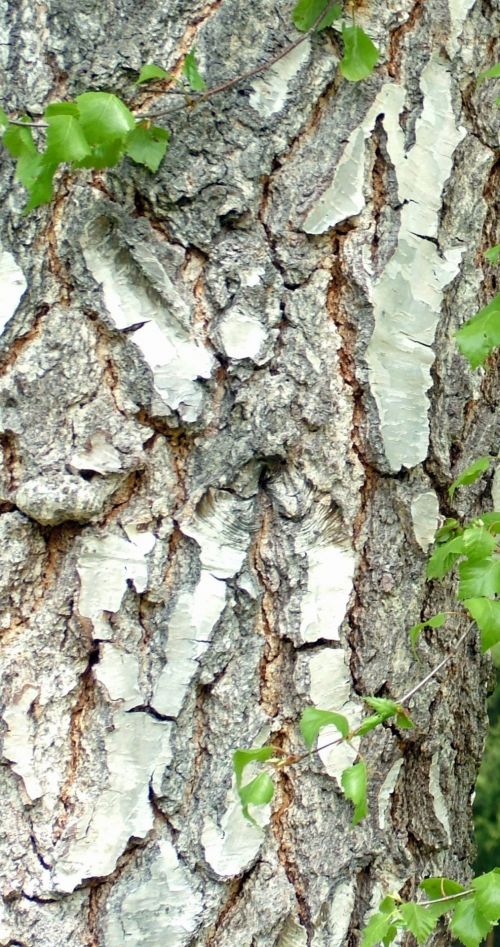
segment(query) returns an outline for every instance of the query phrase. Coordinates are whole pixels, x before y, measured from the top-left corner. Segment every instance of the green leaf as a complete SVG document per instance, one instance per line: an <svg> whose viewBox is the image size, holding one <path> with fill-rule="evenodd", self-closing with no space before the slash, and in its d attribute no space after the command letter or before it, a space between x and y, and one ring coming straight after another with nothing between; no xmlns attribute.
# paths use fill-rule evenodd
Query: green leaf
<svg viewBox="0 0 500 947"><path fill-rule="evenodd" d="M247 810L248 805L264 805L269 803L273 798L275 786L272 779L267 773L262 772L249 782L240 788L239 795L244 811Z"/></svg>
<svg viewBox="0 0 500 947"><path fill-rule="evenodd" d="M458 476L451 484L448 489L449 498L452 499L457 488L463 485L469 485L475 482L489 467L491 463L491 457L485 456L477 459Z"/></svg>
<svg viewBox="0 0 500 947"><path fill-rule="evenodd" d="M306 707L302 713L299 726L302 736L307 747L311 749L318 735L321 728L331 725L335 726L345 740L349 733L349 724L346 718L342 715L334 712L322 710L314 707Z"/></svg>
<svg viewBox="0 0 500 947"><path fill-rule="evenodd" d="M431 579L436 578L442 578L446 573L450 571L458 558L463 555L465 550L463 536L460 535L448 541L437 545L427 563L427 578Z"/></svg>
<svg viewBox="0 0 500 947"><path fill-rule="evenodd" d="M144 64L141 68L138 78L135 84L139 84L149 82L155 79L170 79L174 78L164 69L154 64Z"/></svg>
<svg viewBox="0 0 500 947"><path fill-rule="evenodd" d="M423 889L425 893L430 900L436 899L438 903L430 905L426 908L432 917L437 919L443 915L453 913L460 902L460 898L453 897L461 893L466 890L463 886L454 880L442 877L433 877L420 882L419 887ZM450 896L455 899L448 901L439 900Z"/></svg>
<svg viewBox="0 0 500 947"><path fill-rule="evenodd" d="M393 927L391 914L378 912L370 918L363 932L360 947L374 947L382 941Z"/></svg>
<svg viewBox="0 0 500 947"><path fill-rule="evenodd" d="M468 360L473 369L483 364L486 359L493 349L500 345L500 294L497 294L493 300L462 326L456 334L457 342L459 349Z"/></svg>
<svg viewBox="0 0 500 947"><path fill-rule="evenodd" d="M500 62L488 69L482 72L478 75L477 82L479 84L484 81L490 78L500 78Z"/></svg>
<svg viewBox="0 0 500 947"><path fill-rule="evenodd" d="M274 751L272 747L264 746L247 750L238 748L233 754L233 767L238 795L240 799L244 816L253 824L257 824L249 813L248 808L249 804L262 805L271 801L274 793L274 785L270 776L266 773L260 773L248 783L243 786L242 781L244 770L250 763L266 762L274 756Z"/></svg>
<svg viewBox="0 0 500 947"><path fill-rule="evenodd" d="M76 118L79 118L79 112L76 103L72 102L55 102L50 104L45 108L44 115L46 119L56 115L70 115Z"/></svg>
<svg viewBox="0 0 500 947"><path fill-rule="evenodd" d="M386 719L396 714L400 709L399 705L394 701L389 699L368 696L363 697L363 701L380 715Z"/></svg>
<svg viewBox="0 0 500 947"><path fill-rule="evenodd" d="M398 932L397 927L391 926L384 937L382 942L385 947L390 947L390 945L394 940Z"/></svg>
<svg viewBox="0 0 500 947"><path fill-rule="evenodd" d="M33 153L27 151L17 159L15 178L29 191L33 187L43 168L43 164L42 155L36 151Z"/></svg>
<svg viewBox="0 0 500 947"><path fill-rule="evenodd" d="M490 597L500 593L500 559L490 559L463 561L459 567L459 574L460 578L458 596L461 601L472 598L481 597Z"/></svg>
<svg viewBox="0 0 500 947"><path fill-rule="evenodd" d="M405 710L396 715L396 725L402 729L412 729L416 726L413 721Z"/></svg>
<svg viewBox="0 0 500 947"><path fill-rule="evenodd" d="M495 924L500 917L500 869L497 868L489 872L473 879L471 885L477 892L475 899L477 908L481 913L490 923Z"/></svg>
<svg viewBox="0 0 500 947"><path fill-rule="evenodd" d="M46 141L46 156L56 163L80 161L90 153L90 148L78 120L72 114L57 114L48 116L48 125Z"/></svg>
<svg viewBox="0 0 500 947"><path fill-rule="evenodd" d="M82 160L75 164L76 167L102 169L115 166L123 157L125 150L125 137L116 137L100 144L91 145L90 154Z"/></svg>
<svg viewBox="0 0 500 947"><path fill-rule="evenodd" d="M458 903L451 924L451 930L454 936L460 940L465 947L478 947L482 941L490 931L492 925L479 910L475 898L469 896Z"/></svg>
<svg viewBox="0 0 500 947"><path fill-rule="evenodd" d="M125 153L137 163L145 165L151 172L156 172L164 156L168 146L169 134L167 130L160 127L139 125L127 135Z"/></svg>
<svg viewBox="0 0 500 947"><path fill-rule="evenodd" d="M490 531L478 523L477 525L473 525L465 529L463 534L464 552L469 561L480 559L484 559L490 556L497 545L497 541Z"/></svg>
<svg viewBox="0 0 500 947"><path fill-rule="evenodd" d="M97 92L87 92L75 97L80 116L80 122L87 140L91 144L105 144L117 138L124 138L135 126L134 116L120 99L111 93Z"/></svg>
<svg viewBox="0 0 500 947"><path fill-rule="evenodd" d="M355 735L359 736L363 736L374 729L385 721L384 720L388 718L378 714L368 716L355 730Z"/></svg>
<svg viewBox="0 0 500 947"><path fill-rule="evenodd" d="M342 34L344 46L344 54L340 64L340 69L343 76L350 81L359 81L369 76L372 72L379 57L379 51L372 41L360 27L352 26L343 28Z"/></svg>
<svg viewBox="0 0 500 947"><path fill-rule="evenodd" d="M362 761L344 770L341 777L341 784L345 795L354 805L354 813L352 823L354 825L358 824L367 814L367 770L365 761Z"/></svg>
<svg viewBox="0 0 500 947"><path fill-rule="evenodd" d="M500 512L492 512L490 513L483 513L477 522L487 527L489 531L493 533L493 534L500 533Z"/></svg>
<svg viewBox="0 0 500 947"><path fill-rule="evenodd" d="M500 262L500 244L498 244L485 251L484 257L491 263L494 264Z"/></svg>
<svg viewBox="0 0 500 947"><path fill-rule="evenodd" d="M466 599L463 603L466 608L480 629L482 646L483 653L500 641L500 601L481 597L477 598Z"/></svg>
<svg viewBox="0 0 500 947"><path fill-rule="evenodd" d="M57 163L51 162L48 157L42 155L38 174L29 189L29 200L22 213L26 214L37 207L51 201L53 196L53 177L57 167Z"/></svg>
<svg viewBox="0 0 500 947"><path fill-rule="evenodd" d="M434 876L420 882L419 886L431 900L438 899L458 894L464 891L464 886L454 880L439 876Z"/></svg>
<svg viewBox="0 0 500 947"><path fill-rule="evenodd" d="M420 622L411 627L408 632L412 646L415 649L417 641L421 633L426 627L433 628L438 628L443 626L447 619L447 613L437 613L437 614L422 622Z"/></svg>
<svg viewBox="0 0 500 947"><path fill-rule="evenodd" d="M387 895L382 900L379 905L379 912L387 914L394 914L396 906L396 902L393 896Z"/></svg>
<svg viewBox="0 0 500 947"><path fill-rule="evenodd" d="M448 541L458 531L463 531L458 520L451 518L447 518L442 525L437 531L435 535L435 542L440 543Z"/></svg>
<svg viewBox="0 0 500 947"><path fill-rule="evenodd" d="M236 785L239 791L241 787L243 774L246 766L253 762L265 762L273 757L274 752L272 747L264 746L265 747L251 748L247 750L238 748L233 754L233 768L236 780Z"/></svg>
<svg viewBox="0 0 500 947"><path fill-rule="evenodd" d="M4 130L8 127L9 123L9 120L7 115L5 111L1 108L0 109L0 134L3 134Z"/></svg>
<svg viewBox="0 0 500 947"><path fill-rule="evenodd" d="M185 57L183 68L183 72L190 86L193 91L203 91L206 87L206 83L199 72L196 60L196 52L194 48Z"/></svg>
<svg viewBox="0 0 500 947"><path fill-rule="evenodd" d="M413 902L408 902L400 906L400 914L407 928L415 937L419 944L423 944L427 939L435 927L437 922L437 918L432 916L425 908Z"/></svg>
<svg viewBox="0 0 500 947"><path fill-rule="evenodd" d="M326 0L298 0L292 11L292 20L297 30L301 32L306 32L310 30L318 19L321 13L327 6ZM339 3L335 3L328 12L315 29L322 30L331 25L337 19L342 15L342 7Z"/></svg>
<svg viewBox="0 0 500 947"><path fill-rule="evenodd" d="M34 155L38 154L32 135L31 128L24 128L20 126L9 125L3 136L3 143L12 156L18 158L27 153Z"/></svg>

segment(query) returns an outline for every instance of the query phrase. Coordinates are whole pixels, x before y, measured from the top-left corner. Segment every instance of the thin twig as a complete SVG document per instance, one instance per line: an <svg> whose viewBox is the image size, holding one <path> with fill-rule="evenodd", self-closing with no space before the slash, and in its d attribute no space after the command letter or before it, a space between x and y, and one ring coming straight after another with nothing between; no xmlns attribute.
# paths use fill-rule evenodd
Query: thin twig
<svg viewBox="0 0 500 947"><path fill-rule="evenodd" d="M431 906L438 903L441 903L458 899L470 894L475 894L474 889L468 889L461 892L435 899L426 901L422 901L416 902L419 907L424 907Z"/></svg>
<svg viewBox="0 0 500 947"><path fill-rule="evenodd" d="M29 122L20 120L8 119L9 125L22 126L20 127L43 128L47 128L49 127L47 123Z"/></svg>
<svg viewBox="0 0 500 947"><path fill-rule="evenodd" d="M453 652L440 661L419 683L403 696L394 702L403 705L433 678L438 672L444 666L454 657L460 646L474 626L474 621L460 637ZM294 756L279 762L278 767L281 768L289 763L295 764L314 754L318 753L324 749L339 745L344 742L350 742L341 737L313 749L312 749L298 756ZM356 730L352 734L352 738L357 736Z"/></svg>
<svg viewBox="0 0 500 947"><path fill-rule="evenodd" d="M212 87L201 93L185 90L163 90L163 94L172 94L183 95L186 99L183 104L171 109L144 113L136 113L139 121L149 118L157 118L167 116L198 104L232 88L242 82L262 72L266 71L299 46L313 33L338 0L329 0L310 28L296 40L289 44L268 60L232 79ZM25 122L18 120L9 119L9 124L42 129L49 127L47 123Z"/></svg>
<svg viewBox="0 0 500 947"><path fill-rule="evenodd" d="M344 738L341 737L320 746L310 750L298 756L293 756L293 764L300 762L310 756L320 752L324 749L332 747L340 744L344 742ZM288 760L284 760L280 765L281 767L288 764Z"/></svg>
<svg viewBox="0 0 500 947"><path fill-rule="evenodd" d="M416 685L408 692L400 698L396 700L397 703L404 704L432 679L439 671L443 667L454 657L460 646L474 626L474 623L472 623L461 636L458 641L453 651L443 659Z"/></svg>
<svg viewBox="0 0 500 947"><path fill-rule="evenodd" d="M309 29L296 40L284 47L268 60L232 79L212 87L201 93L192 100L190 92L191 101L171 109L143 114L140 118L156 118L172 114L182 110L190 105L199 103L228 90L242 82L271 68L283 58L299 46L313 33L338 0L329 0Z"/></svg>

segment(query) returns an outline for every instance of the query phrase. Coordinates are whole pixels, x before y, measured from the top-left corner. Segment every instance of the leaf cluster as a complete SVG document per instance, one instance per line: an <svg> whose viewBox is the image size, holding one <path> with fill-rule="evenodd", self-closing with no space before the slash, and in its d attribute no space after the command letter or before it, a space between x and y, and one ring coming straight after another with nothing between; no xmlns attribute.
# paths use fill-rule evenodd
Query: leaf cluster
<svg viewBox="0 0 500 947"><path fill-rule="evenodd" d="M342 37L344 48L343 55L339 65L341 73L347 80L355 82L365 79L372 73L379 57L379 51L370 38L362 28L354 24L350 26L342 25ZM298 0L292 11L292 19L295 26L299 31L307 32L314 28L319 31L331 26L334 22L342 17L343 11L340 3L325 4L325 0ZM326 9L325 15L321 19L321 14Z"/></svg>
<svg viewBox="0 0 500 947"><path fill-rule="evenodd" d="M500 559L498 555L498 534L500 530L500 513L486 513L480 518L462 526L457 520L447 520L437 534L435 547L427 565L427 575L429 579L441 579L458 563L458 598L478 626L481 635L482 649L486 651L500 641ZM410 634L417 635L417 630L427 624L433 626L430 620L410 629ZM462 479L473 469L470 469L453 483L471 482L471 479ZM478 464L476 469L477 477L484 468L483 464Z"/></svg>
<svg viewBox="0 0 500 947"><path fill-rule="evenodd" d="M27 116L22 119L27 126L8 124L3 135L3 144L12 157L16 159L16 177L28 192L29 198L25 213L53 199L53 175L61 164L75 169L84 168L102 169L115 166L125 155L153 172L157 170L168 146L169 134L167 130L154 125L147 121L137 123L132 113L116 95L104 92L84 92L71 102L53 102L45 109L43 118L46 125L45 147L38 151Z"/></svg>
<svg viewBox="0 0 500 947"><path fill-rule="evenodd" d="M308 706L302 712L299 727L307 749L311 752L321 730L327 727L335 727L341 736L333 744L345 742L349 743L355 738L366 734L392 717L396 717L396 724L403 729L412 728L413 724L406 710L396 702L386 698L364 697L365 703L376 712L368 716L356 729L351 729L347 718L339 713ZM297 758L293 757L280 761L273 758L276 751L271 747L254 748L246 749L237 749L233 755L233 768L237 790L244 814L249 820L254 821L249 812L248 805L264 805L272 800L274 791L273 781L267 773L260 774L247 783L243 785L243 772L249 763L276 763L280 765L297 762ZM365 761L361 760L343 771L341 775L341 784L345 797L354 804L352 824L356 825L367 815L367 769Z"/></svg>
<svg viewBox="0 0 500 947"><path fill-rule="evenodd" d="M418 944L424 944L443 915L448 915L452 934L465 947L478 947L500 918L500 868L474 878L467 889L455 881L441 877L428 878L420 883L420 887L425 893L427 901L402 903L398 897L388 896L383 899L376 913L372 915L363 933L360 947L374 947L381 942L386 947L393 942L399 930L403 929L413 934Z"/></svg>

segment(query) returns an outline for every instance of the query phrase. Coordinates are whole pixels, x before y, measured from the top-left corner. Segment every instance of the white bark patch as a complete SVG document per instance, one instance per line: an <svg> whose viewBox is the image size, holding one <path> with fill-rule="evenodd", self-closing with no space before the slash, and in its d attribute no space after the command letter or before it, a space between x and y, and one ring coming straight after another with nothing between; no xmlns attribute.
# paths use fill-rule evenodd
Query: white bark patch
<svg viewBox="0 0 500 947"><path fill-rule="evenodd" d="M324 232L346 218L358 215L364 207L365 202L363 192L364 168L364 142L371 129L372 121L367 129L364 124L356 129L351 135L338 165L333 182L326 190L305 219L302 230L310 234L319 234Z"/></svg>
<svg viewBox="0 0 500 947"><path fill-rule="evenodd" d="M251 84L254 91L249 98L249 105L262 115L266 117L281 111L286 101L290 82L307 62L310 56L311 48L310 39L306 40L284 57L270 69L266 72L265 77L253 80Z"/></svg>
<svg viewBox="0 0 500 947"><path fill-rule="evenodd" d="M431 60L421 74L421 87L424 98L423 110L415 129L416 141L406 156L401 160L401 131L397 123L398 115L387 116L384 122L388 137L388 149L395 167L402 209L398 246L378 280L372 284L369 293L373 307L375 326L367 351L371 389L378 407L382 437L387 460L394 471L420 463L427 456L429 433L427 392L431 385L430 369L434 359L433 343L444 290L458 272L463 249L455 248L440 253L434 243L426 238L436 238L443 190L452 168L452 155L465 134L465 129L457 127L452 104L450 74L441 63Z"/></svg>
<svg viewBox="0 0 500 947"><path fill-rule="evenodd" d="M448 0L448 4L451 26L449 34L446 43L446 49L450 57L454 57L460 48L459 39L469 12L474 5L475 0ZM467 61L470 61L469 56Z"/></svg>
<svg viewBox="0 0 500 947"><path fill-rule="evenodd" d="M309 663L310 683L310 695L312 703L320 709L336 711L346 716L352 729L360 722L362 714L361 706L349 700L351 684L351 677L346 664L344 652L339 649L324 648L311 658ZM322 728L318 740L318 753L328 774L334 778L339 786L343 770L352 765L356 758L360 740L354 737L350 745L342 743L337 746L325 746L340 737L339 731L334 726Z"/></svg>
<svg viewBox="0 0 500 947"><path fill-rule="evenodd" d="M207 862L220 877L232 877L240 874L249 867L257 855L264 838L264 827L268 824L270 817L270 805L252 807L252 815L257 825L252 824L243 814L240 801L233 786L228 799L226 810L221 820L220 827L209 817L205 817L201 838Z"/></svg>
<svg viewBox="0 0 500 947"><path fill-rule="evenodd" d="M439 502L436 493L432 490L428 490L415 497L411 502L411 513L415 538L418 544L425 553L429 547L433 543L435 534L439 524Z"/></svg>
<svg viewBox="0 0 500 947"><path fill-rule="evenodd" d="M115 714L112 731L106 733L103 751L108 773L107 784L97 799L87 800L83 811L76 820L70 823L56 849L53 884L55 889L62 892L71 892L86 878L93 876L105 876L111 873L131 837L144 838L153 826L153 814L149 799L149 785L159 759L166 759L171 726L142 713L121 713Z"/></svg>
<svg viewBox="0 0 500 947"><path fill-rule="evenodd" d="M307 936L307 932L305 928L291 917L290 916L287 920L278 940L276 947L307 947L308 940Z"/></svg>
<svg viewBox="0 0 500 947"><path fill-rule="evenodd" d="M254 359L258 357L263 347L267 337L267 333L259 320L240 311L232 309L220 322L219 331L225 354L231 359Z"/></svg>
<svg viewBox="0 0 500 947"><path fill-rule="evenodd" d="M27 795L32 802L43 795L43 789L34 769L34 722L30 714L32 704L39 696L39 689L33 685L27 684L22 690L18 698L6 707L3 713L3 719L8 728L3 738L3 757L11 763L13 771L21 777Z"/></svg>
<svg viewBox="0 0 500 947"><path fill-rule="evenodd" d="M91 536L84 540L77 566L80 582L78 609L81 616L89 618L93 624L96 637L103 639L111 637L111 631L104 612L118 613L129 580L133 583L135 590L140 593L146 590L148 573L146 556L152 549L156 541L153 533L139 532L128 526L127 531L131 541L112 535L102 538Z"/></svg>
<svg viewBox="0 0 500 947"><path fill-rule="evenodd" d="M397 248L379 279L371 284L369 294L373 305L375 328L367 352L371 388L377 404L385 452L391 468L397 471L403 466L412 467L426 458L428 446L427 391L431 386L430 368L434 360L433 344L444 289L458 273L463 248L452 248L441 253L429 239L437 236L443 188L451 172L453 153L467 131L457 125L452 103L450 74L441 62L431 60L422 72L423 111L416 124L414 145L405 156L403 132L398 120L404 106L405 90L392 84L383 86L362 122L351 134L330 186L307 215L302 228L308 233L319 234L361 211L364 206L365 155L364 142L371 132L377 116L382 115L387 137L387 147L397 176L399 196L402 205L400 230ZM365 248L365 268L370 274L369 248Z"/></svg>
<svg viewBox="0 0 500 947"><path fill-rule="evenodd" d="M492 496L493 508L496 512L500 510L500 466L495 468L492 484Z"/></svg>
<svg viewBox="0 0 500 947"><path fill-rule="evenodd" d="M201 574L195 589L181 591L168 622L167 639L165 648L166 664L158 680L152 702L155 709L164 715L176 717L180 712L190 683L198 668L198 662L209 646L214 628L226 604L227 588L224 580L234 577L240 570L246 555L251 536L251 515L253 508L253 500L242 500L222 490L208 492L197 508L194 515L181 521L182 532L196 541L200 548Z"/></svg>
<svg viewBox="0 0 500 947"><path fill-rule="evenodd" d="M301 602L301 618L300 633L303 642L313 642L319 639L338 640L340 627L344 619L352 590L355 567L355 559L352 551L332 541L339 528L335 516L319 504L314 506L311 514L305 521L301 532L296 540L296 552L306 552L308 563L308 582L307 591ZM347 537L341 537L344 542Z"/></svg>
<svg viewBox="0 0 500 947"><path fill-rule="evenodd" d="M0 334L3 332L8 322L14 314L27 287L27 284L23 273L12 254L3 250L0 254L0 284L2 288L0 303Z"/></svg>
<svg viewBox="0 0 500 947"><path fill-rule="evenodd" d="M139 324L143 324L128 336L135 342L152 371L158 397L152 409L160 414L167 407L178 412L185 422L195 421L201 412L203 393L197 379L210 377L214 361L213 357L207 350L190 339L186 331L170 310L177 309L187 318L188 314L186 305L170 284L170 292L174 297L173 307L168 308L159 295L154 295L138 282L135 271L128 261L126 252L112 245L111 240L104 240L97 247L90 242L84 247L84 254L87 265L95 280L102 285L104 301L110 316L118 329L124 329Z"/></svg>
<svg viewBox="0 0 500 947"><path fill-rule="evenodd" d="M200 892L193 886L188 872L180 863L173 845L167 840L160 840L157 845L158 853L154 861L148 867L147 878L135 883L120 903L119 910L111 909L107 916L103 947L185 947L190 942L203 906Z"/></svg>
<svg viewBox="0 0 500 947"><path fill-rule="evenodd" d="M93 669L94 677L105 687L110 700L123 702L121 705L124 710L142 704L142 696L138 686L139 664L138 659L135 655L127 653L113 644L104 641L100 646L99 660Z"/></svg>
<svg viewBox="0 0 500 947"><path fill-rule="evenodd" d="M328 943L328 947L344 947L354 905L356 896L356 884L351 880L346 880L337 887L328 908L330 927L333 932L332 936ZM316 939L313 935L312 947L320 947L322 940L322 936L320 933Z"/></svg>
<svg viewBox="0 0 500 947"><path fill-rule="evenodd" d="M399 116L404 100L404 90L392 84L386 84L381 89L362 122L352 132L337 166L332 182L309 212L302 226L305 232L311 234L320 234L346 219L359 214L365 206L364 184L365 170L365 141L369 136L379 115L383 113ZM398 130L401 143L403 139L401 128Z"/></svg>
<svg viewBox="0 0 500 947"><path fill-rule="evenodd" d="M401 758L395 762L390 768L380 788L378 798L378 817L380 829L385 829L387 822L387 815L391 797L395 788L403 762Z"/></svg>
<svg viewBox="0 0 500 947"><path fill-rule="evenodd" d="M433 800L433 808L437 819L442 825L450 844L452 840L448 811L448 806L443 794L440 783L440 760L439 753L435 753L432 758L429 774L429 790Z"/></svg>
<svg viewBox="0 0 500 947"><path fill-rule="evenodd" d="M120 454L102 431L98 431L91 438L87 449L79 452L74 452L68 460L68 466L72 473L76 473L81 470L88 470L96 472L102 475L113 473L119 473L122 469L122 462Z"/></svg>

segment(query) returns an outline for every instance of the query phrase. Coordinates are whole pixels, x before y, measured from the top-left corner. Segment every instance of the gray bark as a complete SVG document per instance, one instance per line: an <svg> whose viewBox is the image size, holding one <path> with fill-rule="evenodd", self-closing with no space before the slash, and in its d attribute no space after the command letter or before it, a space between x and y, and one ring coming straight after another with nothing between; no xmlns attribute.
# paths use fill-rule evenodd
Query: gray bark
<svg viewBox="0 0 500 947"><path fill-rule="evenodd" d="M425 557L440 515L452 513L445 489L454 473L477 455L498 451L495 374L467 371L452 334L481 304L481 250L491 244L495 133L492 87L474 85L478 71L491 64L494 6L486 0L404 0L360 8L357 16L382 50L381 64L369 81L354 85L339 79L337 33L309 38L274 69L194 109L177 110L169 120L173 144L157 176L126 164L108 173L62 173L53 205L23 218L23 195L5 158L2 177L2 510L2 796L0 944L34 947L338 947L359 944L359 930L384 890L413 894L419 878L436 873L465 878L471 857L470 799L482 745L486 668L474 635L412 704L415 731L382 728L362 744L370 769L370 817L352 830L350 805L339 791L339 773L354 757L350 749L328 750L280 773L274 804L255 814L260 828L243 820L232 784L231 751L270 740L293 754L302 748L296 722L309 702L360 719L363 693L400 696L454 646L463 625L423 635L421 665L411 655L406 628L452 602L451 589L425 583ZM177 99L134 88L134 71L147 61L175 70L194 42L210 86L252 67L295 36L286 0L148 0L141 4L3 0L4 107L39 112L46 102L93 88L110 90L149 109L172 108ZM456 500L460 513L492 505L485 480Z"/></svg>

